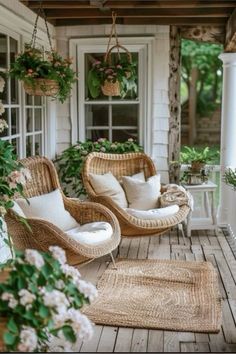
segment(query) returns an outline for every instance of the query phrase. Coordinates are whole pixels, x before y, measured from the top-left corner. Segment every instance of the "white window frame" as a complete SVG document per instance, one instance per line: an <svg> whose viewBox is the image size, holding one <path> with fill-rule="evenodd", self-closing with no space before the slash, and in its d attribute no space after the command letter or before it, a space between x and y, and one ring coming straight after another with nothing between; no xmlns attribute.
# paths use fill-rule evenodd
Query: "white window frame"
<svg viewBox="0 0 236 354"><path fill-rule="evenodd" d="M145 37L122 37L121 42L130 52L139 52L139 70L138 74L139 78L139 120L138 124L139 136L139 141L141 145L143 145L146 153L150 153L152 144L151 123L152 110L151 106L152 98L152 59L153 47L155 38L152 36ZM73 88L71 99L71 120L72 134L71 139L73 144L78 140L85 141L85 104L84 100L85 80L85 67L84 58L86 53L105 53L108 39L107 37L100 38L89 38L71 39L69 47L70 55L71 56L77 59L74 61L78 64L73 67L77 70L79 78L77 86ZM131 104L135 102L131 100L121 100L115 101L111 104ZM108 99L107 101L92 100L87 102L90 104L94 104L111 103Z"/></svg>

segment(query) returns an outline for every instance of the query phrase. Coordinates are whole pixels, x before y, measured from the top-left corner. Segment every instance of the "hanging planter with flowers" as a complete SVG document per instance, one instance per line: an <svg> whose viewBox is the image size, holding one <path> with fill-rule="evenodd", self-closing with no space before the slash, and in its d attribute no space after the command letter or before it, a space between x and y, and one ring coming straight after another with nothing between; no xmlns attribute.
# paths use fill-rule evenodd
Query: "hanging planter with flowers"
<svg viewBox="0 0 236 354"><path fill-rule="evenodd" d="M76 80L76 74L70 67L71 63L72 63L70 59L63 59L58 53L53 50L45 13L42 7L40 6L36 19L31 42L25 46L24 52L18 55L15 61L11 66L10 73L9 71L10 76L14 77L22 81L24 85L24 88L27 94L35 96L50 96L58 100L63 103L69 96L73 84ZM38 20L40 13L44 19L50 48L49 53L35 47L36 37L37 32Z"/></svg>
<svg viewBox="0 0 236 354"><path fill-rule="evenodd" d="M116 15L113 11L112 16L113 22L105 56L103 61L98 60L94 60L91 68L88 73L88 78L87 82L89 91L92 98L97 98L101 93L106 96L119 96L123 98L129 93L133 95L137 95L137 64L133 62L131 53L123 46L119 44L115 25ZM111 47L111 42L113 34L115 35L116 44ZM112 53L115 49L117 52ZM121 49L124 53L120 53Z"/></svg>

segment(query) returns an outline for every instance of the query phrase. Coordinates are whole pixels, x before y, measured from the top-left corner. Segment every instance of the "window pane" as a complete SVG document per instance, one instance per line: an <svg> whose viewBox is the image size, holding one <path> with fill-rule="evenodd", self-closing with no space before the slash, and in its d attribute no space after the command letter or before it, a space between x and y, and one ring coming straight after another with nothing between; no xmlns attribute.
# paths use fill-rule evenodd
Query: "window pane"
<svg viewBox="0 0 236 354"><path fill-rule="evenodd" d="M134 140L138 140L138 131L136 130L127 130L124 129L120 130L113 130L112 133L112 141L115 142L115 141L119 142L123 142L129 139L129 138L133 138Z"/></svg>
<svg viewBox="0 0 236 354"><path fill-rule="evenodd" d="M37 134L36 136L35 134L35 155L42 155L42 138L41 134Z"/></svg>
<svg viewBox="0 0 236 354"><path fill-rule="evenodd" d="M86 105L85 110L86 108L86 127L91 126L108 126L108 108L110 107L103 105Z"/></svg>
<svg viewBox="0 0 236 354"><path fill-rule="evenodd" d="M7 95L8 81L6 77L6 73L2 72L0 72L0 77L2 77L3 78L5 82L3 92L0 93L0 98L2 101L2 103L6 104L7 102Z"/></svg>
<svg viewBox="0 0 236 354"><path fill-rule="evenodd" d="M42 96L35 96L34 99L34 104L37 106L41 106L43 102L42 101Z"/></svg>
<svg viewBox="0 0 236 354"><path fill-rule="evenodd" d="M32 132L33 130L33 109L26 109L26 131L28 132Z"/></svg>
<svg viewBox="0 0 236 354"><path fill-rule="evenodd" d="M19 133L19 109L17 108L12 108L11 111L11 134L14 135Z"/></svg>
<svg viewBox="0 0 236 354"><path fill-rule="evenodd" d="M124 104L126 105L113 105L112 108L112 125L115 126L132 126L137 127L138 123L138 105L128 105Z"/></svg>
<svg viewBox="0 0 236 354"><path fill-rule="evenodd" d="M27 136L26 139L26 157L32 156L33 154L33 137L31 136Z"/></svg>
<svg viewBox="0 0 236 354"><path fill-rule="evenodd" d="M40 109L35 109L35 131L41 131L42 129L42 110Z"/></svg>
<svg viewBox="0 0 236 354"><path fill-rule="evenodd" d="M5 108L5 112L0 116L0 119L4 119L7 123L9 127L9 120L8 118L9 112L8 112L9 110ZM9 128L6 129L2 132L0 133L0 137L4 137L9 136Z"/></svg>
<svg viewBox="0 0 236 354"><path fill-rule="evenodd" d="M19 102L18 95L18 80L13 78L11 80L11 103L13 104L17 104Z"/></svg>
<svg viewBox="0 0 236 354"><path fill-rule="evenodd" d="M97 130L87 130L86 133L86 138L90 140L95 141L99 139L100 138L104 138L109 139L109 131L107 130L101 130L95 129Z"/></svg>
<svg viewBox="0 0 236 354"><path fill-rule="evenodd" d="M6 35L2 34L0 34L0 68L8 69L7 68L7 39Z"/></svg>
<svg viewBox="0 0 236 354"><path fill-rule="evenodd" d="M15 152L18 156L20 153L20 139L18 138L14 138L16 139L12 139L11 143L14 147L15 148Z"/></svg>
<svg viewBox="0 0 236 354"><path fill-rule="evenodd" d="M33 96L26 94L26 105L33 105Z"/></svg>
<svg viewBox="0 0 236 354"><path fill-rule="evenodd" d="M18 42L14 39L10 37L10 63L16 62L15 61L15 59L18 52Z"/></svg>

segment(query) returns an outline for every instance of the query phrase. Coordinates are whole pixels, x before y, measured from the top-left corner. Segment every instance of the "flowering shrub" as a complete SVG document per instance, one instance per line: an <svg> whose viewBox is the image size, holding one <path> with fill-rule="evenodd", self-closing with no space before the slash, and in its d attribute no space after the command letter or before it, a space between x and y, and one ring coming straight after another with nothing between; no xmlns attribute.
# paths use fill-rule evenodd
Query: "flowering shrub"
<svg viewBox="0 0 236 354"><path fill-rule="evenodd" d="M86 157L89 153L94 151L99 152L124 154L122 153L138 152L143 151L143 148L139 145L131 138L126 141L122 143L116 142L113 143L104 138L101 138L94 142L90 141L89 140L83 143L79 142L75 145L74 145L63 151L61 155L57 158L56 162L58 166L59 174L61 180L64 185L64 191L66 195L70 195L72 191L74 195L78 197L82 195L86 195L86 192L83 186L82 179L81 175L84 161Z"/></svg>
<svg viewBox="0 0 236 354"><path fill-rule="evenodd" d="M80 339L90 339L93 333L93 328L91 323L87 317L80 312L81 308L95 299L97 295L97 290L93 285L81 279L79 271L66 263L66 259L65 252L60 248L52 245L49 249L51 253L44 253L29 249L24 252L17 252L16 257L11 263L9 275L5 282L0 284L0 316L6 320L6 330L3 336L3 340L8 351L33 352L49 350L53 348L53 352L62 351L72 351L72 345Z"/></svg>
<svg viewBox="0 0 236 354"><path fill-rule="evenodd" d="M234 190L236 190L236 168L228 167L225 171L223 177L223 181L228 185L232 187L233 187Z"/></svg>
<svg viewBox="0 0 236 354"><path fill-rule="evenodd" d="M15 62L11 66L10 75L34 87L35 87L36 83L35 79L40 78L54 80L58 83L59 87L59 91L55 98L58 98L60 102L64 102L69 95L71 90L72 85L76 80L75 72L70 68L71 63L72 63L71 59L64 59L56 52L49 53L49 52L44 53L43 51L35 48L33 48L27 45L25 51L17 56Z"/></svg>
<svg viewBox="0 0 236 354"><path fill-rule="evenodd" d="M136 63L130 62L127 59L127 57L121 57L121 59L115 63L109 63L105 61L95 60L91 68L88 73L88 85L89 91L92 97L95 98L99 96L101 92L101 86L103 86L106 80L113 83L117 81L119 82L121 91L121 96L124 97L126 96L127 92L131 92L133 94L137 95L137 80Z"/></svg>

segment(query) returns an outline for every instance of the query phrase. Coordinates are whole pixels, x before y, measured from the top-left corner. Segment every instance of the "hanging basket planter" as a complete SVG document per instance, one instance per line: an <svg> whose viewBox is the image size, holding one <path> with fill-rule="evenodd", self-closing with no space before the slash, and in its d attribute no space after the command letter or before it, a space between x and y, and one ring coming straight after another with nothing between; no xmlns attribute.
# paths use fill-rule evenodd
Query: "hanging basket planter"
<svg viewBox="0 0 236 354"><path fill-rule="evenodd" d="M35 96L50 96L54 97L58 94L59 90L59 85L56 80L42 79L35 79L33 85L28 83L24 82L24 88L27 94Z"/></svg>

